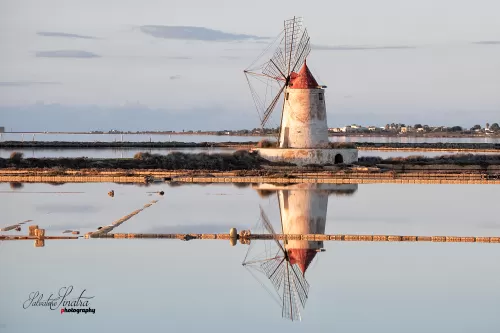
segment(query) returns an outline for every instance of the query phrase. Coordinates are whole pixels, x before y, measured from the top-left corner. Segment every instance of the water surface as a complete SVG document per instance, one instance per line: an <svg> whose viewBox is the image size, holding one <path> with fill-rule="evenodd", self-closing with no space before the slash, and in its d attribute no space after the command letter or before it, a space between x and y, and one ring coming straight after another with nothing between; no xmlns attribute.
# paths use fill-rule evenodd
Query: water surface
<svg viewBox="0 0 500 333"><path fill-rule="evenodd" d="M351 332L370 331L401 332L443 331L466 332L495 332L500 322L500 244L324 242L325 251L316 254L305 275L310 287L306 306L301 312L302 322L292 322L282 317L281 308L260 284L268 281L263 275L255 277L241 265L250 246L239 244L231 248L229 241L215 240L130 240L81 239L62 241L45 241L45 247L35 248L32 241L0 241L0 332L23 332L42 328L55 332L81 332L111 330L124 332L151 331L166 327L173 331L205 331L209 327L220 332L291 331L334 331ZM110 223L153 200L159 201L116 228L115 232L187 232L224 233L231 228L256 230L261 227L259 204L276 230L280 230L280 199L274 192L266 197L253 186L215 185L186 185L173 187L166 184L144 186L109 184L25 184L21 187L0 182L1 227L30 219L52 235L61 235L66 228L84 233ZM371 184L357 186L348 195L330 191L327 196L325 233L420 235L498 236L500 232L497 208L500 185L417 185ZM64 314L41 307L21 308L32 291L49 293L69 284L95 298L90 301L96 314ZM111 188L116 192L113 199L106 194ZM164 197L153 192L165 191ZM251 248L263 243L253 242Z"/></svg>
<svg viewBox="0 0 500 333"><path fill-rule="evenodd" d="M136 142L168 142L173 141L188 142L256 142L262 139L276 139L272 136L241 136L219 135L166 134L64 134L39 133L35 134L29 133L2 133L0 137L1 141L60 141L83 142L92 142L96 141L103 142L119 142L123 141ZM445 142L458 143L500 143L500 138L486 137L459 138L451 137L393 137L371 136L368 135L364 136L336 136L330 137L330 141L335 142L373 142L390 143L394 142L399 143Z"/></svg>
<svg viewBox="0 0 500 333"><path fill-rule="evenodd" d="M11 148L7 149L0 149L0 158L8 158L12 152L22 152L25 158L41 158L48 157L52 158L65 157L112 158L132 158L138 152L148 152L154 154L166 155L172 152L195 153L217 154L222 153L232 153L237 149L233 148L105 148L95 149L91 148L81 149L72 149L42 148L33 149L33 148ZM445 151L392 151L370 150L358 150L358 157L369 156L378 156L383 158L396 157L404 157L418 155L430 157L460 153L461 152ZM486 152L464 152L467 154L497 154Z"/></svg>

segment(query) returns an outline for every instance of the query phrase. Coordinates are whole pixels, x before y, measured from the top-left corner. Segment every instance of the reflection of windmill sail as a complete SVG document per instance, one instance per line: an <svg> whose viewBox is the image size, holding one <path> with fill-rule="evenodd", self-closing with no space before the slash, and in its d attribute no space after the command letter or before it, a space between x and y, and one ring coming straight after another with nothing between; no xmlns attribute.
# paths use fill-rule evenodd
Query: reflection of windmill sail
<svg viewBox="0 0 500 333"><path fill-rule="evenodd" d="M262 223L269 234L275 238L271 241L274 246L267 248L267 258L259 259L253 258L243 263L244 266L259 264L259 270L262 271L272 284L280 299L282 310L282 316L294 320L300 320L300 307L304 307L308 296L309 289L309 285L297 264L291 262L289 255L281 243L276 238L277 235L269 220L261 207Z"/></svg>

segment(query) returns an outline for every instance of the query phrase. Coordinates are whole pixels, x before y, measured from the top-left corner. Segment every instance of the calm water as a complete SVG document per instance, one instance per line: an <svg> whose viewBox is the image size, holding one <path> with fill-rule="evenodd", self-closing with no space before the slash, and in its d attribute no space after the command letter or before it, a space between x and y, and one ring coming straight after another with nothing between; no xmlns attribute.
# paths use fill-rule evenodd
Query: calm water
<svg viewBox="0 0 500 333"><path fill-rule="evenodd" d="M53 148L49 149L33 149L25 148L23 149L0 149L0 157L4 158L8 158L13 151L22 152L25 158L61 157L78 157L101 158L132 158L138 152L147 152L155 154L168 154L172 152L195 153L205 153L209 154L216 153L232 153L236 150L233 148L160 148L156 149L142 148L121 148L115 149L111 148L93 149L57 149Z"/></svg>
<svg viewBox="0 0 500 333"><path fill-rule="evenodd" d="M216 240L128 240L80 239L46 242L45 247L35 248L32 241L0 241L0 332L48 331L57 332L119 331L123 332L152 331L161 327L173 331L206 331L208 326L219 332L291 331L408 332L435 331L444 332L497 332L500 321L500 244L487 244L332 242L284 245L287 250L325 248L326 252L317 253L307 267L304 276L310 286L305 308L300 310L302 322L295 322L282 318L282 309L269 279L242 266L242 261L268 247L264 240L231 247L228 241ZM499 236L500 232L497 203L500 193L500 185L364 185L317 190L292 187L275 189L270 196L262 196L265 185L238 187L231 185L187 185L172 187L167 184L144 186L108 184L25 184L21 187L0 183L1 227L30 219L51 235L61 235L65 229L79 230L82 234L108 224L154 200L159 201L118 227L114 232L203 232L208 233L227 232L229 228L262 230L259 204L275 229L309 226L321 233ZM84 289L96 314L61 313L41 306L22 309L31 292L54 293L62 287L74 285L73 297ZM308 222L299 216L315 217L314 222ZM113 199L106 194L111 188L116 192ZM164 197L152 192L164 191Z"/></svg>
<svg viewBox="0 0 500 333"><path fill-rule="evenodd" d="M12 152L22 152L26 158L61 157L78 157L101 158L132 158L136 152L149 152L155 154L168 154L172 152L197 153L205 153L209 154L218 153L232 153L236 150L233 148L160 148L156 149L140 148L111 149L113 148L91 149L32 149L28 148L20 149L0 149L0 158L8 158ZM379 156L384 158L393 157L402 157L416 155L422 155L431 157L452 154L457 154L453 152L440 151L436 152L422 151L390 151L368 150L359 150L359 157L366 156ZM487 153L479 152L476 154L496 154L494 153Z"/></svg>
<svg viewBox="0 0 500 333"><path fill-rule="evenodd" d="M171 141L192 142L239 142L258 141L264 138L271 139L274 137L245 136L213 135L190 135L186 134L172 135L165 134L160 135L144 134L61 134L2 133L0 140L5 141L61 141L92 142L96 141L103 142L123 141L138 142L145 142L149 141L156 142L167 142ZM367 136L349 137L338 136L334 137L330 137L330 141L341 142L398 142L409 143L432 142L481 143L500 143L500 138L493 138L489 137L481 138L434 138L412 137L389 137Z"/></svg>

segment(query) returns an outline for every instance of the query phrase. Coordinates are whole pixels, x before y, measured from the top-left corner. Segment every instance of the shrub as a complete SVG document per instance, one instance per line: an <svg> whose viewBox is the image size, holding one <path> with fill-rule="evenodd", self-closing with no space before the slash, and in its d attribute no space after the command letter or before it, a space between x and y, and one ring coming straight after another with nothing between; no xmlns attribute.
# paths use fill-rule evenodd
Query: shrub
<svg viewBox="0 0 500 333"><path fill-rule="evenodd" d="M146 152L137 152L134 156L133 158L137 160L146 160L151 158L153 156L150 153Z"/></svg>
<svg viewBox="0 0 500 333"><path fill-rule="evenodd" d="M277 143L276 141L272 141L265 139L261 139L257 144L257 148L275 148L277 147Z"/></svg>
<svg viewBox="0 0 500 333"><path fill-rule="evenodd" d="M328 146L332 149L355 149L356 147L356 145L352 143L344 142L329 142Z"/></svg>
<svg viewBox="0 0 500 333"><path fill-rule="evenodd" d="M23 153L19 152L12 152L10 155L10 160L11 160L16 163L19 163L23 158Z"/></svg>

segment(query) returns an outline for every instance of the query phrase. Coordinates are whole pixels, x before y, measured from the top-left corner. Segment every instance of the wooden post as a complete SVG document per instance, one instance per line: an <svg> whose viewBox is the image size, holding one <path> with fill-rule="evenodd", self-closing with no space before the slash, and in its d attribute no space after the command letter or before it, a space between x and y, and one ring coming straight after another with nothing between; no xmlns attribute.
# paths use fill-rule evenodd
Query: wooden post
<svg viewBox="0 0 500 333"><path fill-rule="evenodd" d="M35 236L35 230L38 229L38 225L30 225L29 228L29 236Z"/></svg>
<svg viewBox="0 0 500 333"><path fill-rule="evenodd" d="M35 236L38 238L43 238L45 235L45 229L36 229L35 232Z"/></svg>

